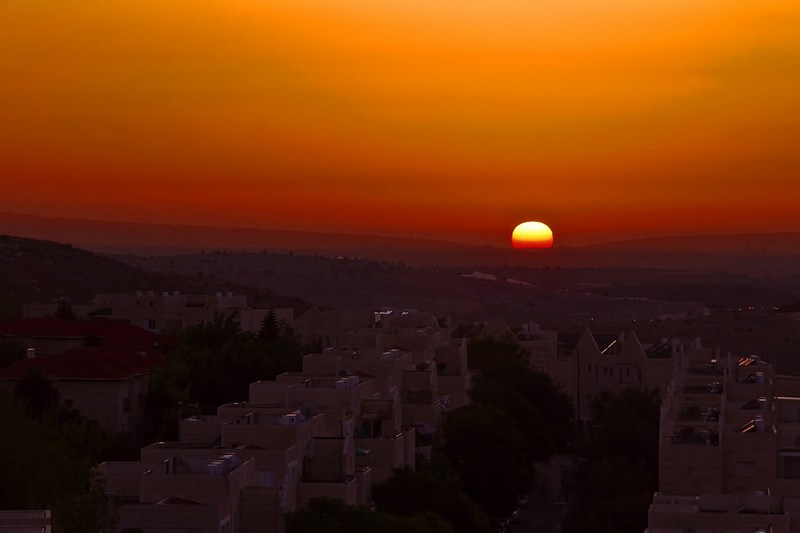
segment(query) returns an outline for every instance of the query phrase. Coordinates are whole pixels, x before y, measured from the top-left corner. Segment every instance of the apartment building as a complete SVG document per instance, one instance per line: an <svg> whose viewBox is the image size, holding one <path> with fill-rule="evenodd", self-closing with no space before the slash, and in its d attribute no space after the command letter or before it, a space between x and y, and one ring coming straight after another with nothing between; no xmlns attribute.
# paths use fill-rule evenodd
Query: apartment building
<svg viewBox="0 0 800 533"><path fill-rule="evenodd" d="M190 326L211 322L217 314L234 316L243 331L253 333L258 332L265 317L272 311L278 319L290 324L294 318L294 311L290 308L259 309L249 307L247 297L229 292L218 292L214 294L183 294L179 292L138 291L134 293L104 293L95 295L92 305L73 307L73 311L80 320L101 319L121 321L151 332L175 332ZM23 306L23 316L27 318L43 318L56 316L57 304L35 304Z"/></svg>
<svg viewBox="0 0 800 533"><path fill-rule="evenodd" d="M29 348L27 357L0 371L0 386L12 391L19 382L36 369L51 383L58 394L58 400L64 407L75 409L84 416L96 421L107 431L112 433L135 434L140 431L144 420L144 406L152 368L164 363L164 357L156 352L118 348L93 347L73 350L52 356L41 356Z"/></svg>
<svg viewBox="0 0 800 533"><path fill-rule="evenodd" d="M515 329L509 327L498 317L487 322L460 326L453 334L471 338L490 337L515 343L525 350L531 368L544 372L563 387L573 398L576 418L586 424L591 418L591 406L594 399L603 392L620 392L628 388L641 389L658 389L663 396L672 376L672 358L688 347L699 346L701 340L683 341L675 339L660 339L654 343L642 343L634 331L624 331L614 335L595 334L588 328L579 334L542 330L533 320Z"/></svg>
<svg viewBox="0 0 800 533"><path fill-rule="evenodd" d="M415 468L417 453L428 454L440 433L442 418L450 399L440 393L438 368L450 369L446 377L466 387L469 382L459 375L466 365L464 345L438 347L426 340L417 352L395 348L380 352L363 349L333 348L303 357L303 371L280 374L275 380L251 383L247 401L220 405L214 415L187 416L180 423L179 442L153 444L141 449L139 462L108 462L97 468L106 478L106 490L126 502L121 511L120 527L152 533L177 525L193 505L197 511L187 523L198 531L263 532L283 531L283 516L317 497L337 498L350 505L370 505L372 484L390 477L394 468ZM420 354L433 355L434 359L422 360ZM223 484L223 476L236 476ZM465 399L466 389L457 392Z"/></svg>
<svg viewBox="0 0 800 533"><path fill-rule="evenodd" d="M51 533L52 529L51 524L51 510L0 510L0 533Z"/></svg>
<svg viewBox="0 0 800 533"><path fill-rule="evenodd" d="M649 511L649 533L705 532L800 533L800 378L775 375L772 367L755 355L719 357L709 350L693 349L673 360L674 373L662 406L659 451L659 487Z"/></svg>
<svg viewBox="0 0 800 533"><path fill-rule="evenodd" d="M137 531L154 533L164 531L196 531L202 533L230 533L242 531L241 515L242 491L248 487L257 486L254 458L246 459L236 451L207 449L201 454L180 452L170 454L164 458L143 456L140 462L122 462L102 463L97 470L106 479L106 491L121 503L118 531Z"/></svg>

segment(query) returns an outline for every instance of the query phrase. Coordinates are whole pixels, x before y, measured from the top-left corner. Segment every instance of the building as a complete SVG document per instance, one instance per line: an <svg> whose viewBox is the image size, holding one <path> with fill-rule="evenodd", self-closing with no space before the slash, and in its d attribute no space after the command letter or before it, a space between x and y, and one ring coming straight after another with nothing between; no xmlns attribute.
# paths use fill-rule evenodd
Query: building
<svg viewBox="0 0 800 533"><path fill-rule="evenodd" d="M46 356L37 355L34 349L29 349L27 357L0 371L0 387L13 390L17 383L36 369L51 383L57 392L59 401L66 408L75 409L84 416L97 422L107 431L112 433L137 434L141 431L144 420L145 398L148 390L151 370L164 362L164 356L152 351L97 347L68 351L58 355Z"/></svg>
<svg viewBox="0 0 800 533"><path fill-rule="evenodd" d="M0 533L51 533L51 510L0 510Z"/></svg>
<svg viewBox="0 0 800 533"><path fill-rule="evenodd" d="M278 319L288 323L292 322L294 315L293 308L258 309L249 307L247 297L229 292L219 292L207 295L185 294L177 292L138 291L134 293L118 293L96 294L91 306L78 306L73 309L78 318L86 320L112 320L124 322L148 331L158 333L168 332L173 333L190 326L212 322L217 314L234 316L243 331L253 333L258 332L265 317L272 311ZM50 318L56 315L57 304L36 304L23 307L23 315L27 318Z"/></svg>
<svg viewBox="0 0 800 533"><path fill-rule="evenodd" d="M382 351L359 348L332 348L303 357L303 371L280 374L275 380L252 382L247 400L220 405L215 415L189 416L180 421L179 442L153 444L141 449L139 462L107 462L97 468L106 478L106 491L126 503L121 510L120 528L140 528L143 533L154 533L178 525L183 516L197 531L266 532L283 531L283 515L304 506L311 498L334 497L350 505L371 505L372 485L391 476L395 468L415 468L417 453L428 454L439 436L449 397L438 389L443 382L465 400L467 384L465 343L450 343L449 333L395 324L396 330L373 329L372 335L388 335L387 347L399 339L417 339L412 351L395 347ZM367 339L362 332L351 338ZM226 476L235 476L224 483L220 481Z"/></svg>
<svg viewBox="0 0 800 533"><path fill-rule="evenodd" d="M674 359L674 373L662 406L659 449L659 487L649 511L649 533L668 533L687 531L800 533L800 378L775 375L772 367L757 356L719 357L709 350L693 349Z"/></svg>
<svg viewBox="0 0 800 533"><path fill-rule="evenodd" d="M160 350L174 341L171 337L157 334L120 320L67 320L49 317L51 318L28 318L7 320L0 322L0 338L15 339L28 348L34 349L39 355L57 355L67 351L91 347L122 348L141 350Z"/></svg>

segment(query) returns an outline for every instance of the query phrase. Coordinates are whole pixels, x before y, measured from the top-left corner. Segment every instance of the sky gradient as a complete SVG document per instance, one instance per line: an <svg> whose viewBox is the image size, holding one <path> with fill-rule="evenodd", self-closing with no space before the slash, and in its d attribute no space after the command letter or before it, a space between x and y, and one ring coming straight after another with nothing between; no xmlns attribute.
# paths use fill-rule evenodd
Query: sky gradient
<svg viewBox="0 0 800 533"><path fill-rule="evenodd" d="M571 0L405 0L401 2L354 0L205 0L197 2L170 0L0 0L0 139L1 211L84 218L417 236L493 244L509 243L512 228L524 220L543 220L553 229L556 245L674 234L800 231L800 3L795 0Z"/></svg>

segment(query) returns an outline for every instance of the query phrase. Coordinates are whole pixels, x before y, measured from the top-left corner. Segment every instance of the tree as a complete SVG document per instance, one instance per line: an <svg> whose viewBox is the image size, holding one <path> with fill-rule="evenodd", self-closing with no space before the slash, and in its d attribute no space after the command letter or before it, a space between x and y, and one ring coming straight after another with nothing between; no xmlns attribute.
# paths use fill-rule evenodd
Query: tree
<svg viewBox="0 0 800 533"><path fill-rule="evenodd" d="M68 299L62 297L59 300L55 312L55 317L67 320L73 320L76 318Z"/></svg>
<svg viewBox="0 0 800 533"><path fill-rule="evenodd" d="M579 460L565 491L569 504L562 523L564 533L580 532L590 530L600 532L639 532L647 528L647 514L653 493L657 490L659 417L660 401L657 391L628 390L615 394L606 392L596 398L592 406L593 422L587 433L578 442Z"/></svg>
<svg viewBox="0 0 800 533"><path fill-rule="evenodd" d="M570 396L549 376L543 372L530 368L526 351L511 338L502 340L486 337L471 341L468 348L469 368L476 370L478 374L470 393L472 401L494 406L504 411L514 419L516 426L527 439L530 461L548 461L557 449L565 450L575 437L574 413Z"/></svg>
<svg viewBox="0 0 800 533"><path fill-rule="evenodd" d="M17 383L13 392L14 396L24 402L28 416L39 421L51 410L59 405L59 392L52 382L46 378L41 368L34 367L23 377Z"/></svg>
<svg viewBox="0 0 800 533"><path fill-rule="evenodd" d="M431 513L418 514L411 517L401 517L373 511L366 508L347 506L340 499L326 498L315 498L310 500L305 508L285 515L286 533L317 533L321 531L332 533L454 533L454 529L438 515Z"/></svg>
<svg viewBox="0 0 800 533"><path fill-rule="evenodd" d="M392 477L373 486L373 498L380 511L406 517L412 517L427 513L435 513L452 526L453 530L463 533L486 533L490 531L488 519L481 509L465 494L461 481L454 473L444 456L437 454L431 460L418 462L416 472L407 468L395 470Z"/></svg>
<svg viewBox="0 0 800 533"><path fill-rule="evenodd" d="M450 412L443 425L445 442L443 451L454 471L463 482L465 492L489 514L495 517L505 517L515 508L519 495L527 492L533 476L527 464L525 438L516 427L513 418L503 411L493 406L478 404L472 404Z"/></svg>
<svg viewBox="0 0 800 533"><path fill-rule="evenodd" d="M0 368L4 368L19 360L25 358L26 352L26 347L22 342L14 338L2 338L0 341Z"/></svg>
<svg viewBox="0 0 800 533"><path fill-rule="evenodd" d="M278 319L275 313L274 308L270 307L269 311L262 321L258 336L263 342L270 343L277 341L283 330L282 322Z"/></svg>
<svg viewBox="0 0 800 533"><path fill-rule="evenodd" d="M326 498L315 498L310 500L304 509L289 513L285 516L286 528L286 533L316 533L320 531L326 531L332 533L384 533L388 533L388 528L381 516L368 510L345 505L340 499Z"/></svg>
<svg viewBox="0 0 800 533"><path fill-rule="evenodd" d="M242 331L235 316L218 314L210 323L189 327L180 333L178 345L168 355L166 364L158 368L152 376L147 401L148 425L146 433L149 438L175 438L176 433L179 403L198 405L200 410L214 409L221 404L247 399L250 382L261 380L269 380L286 371L298 371L302 369L302 349L298 338L288 326L281 324L280 332L272 341Z"/></svg>
<svg viewBox="0 0 800 533"><path fill-rule="evenodd" d="M88 422L79 415L63 416L59 409L54 408L38 420L24 415L23 407L6 394L0 394L0 427L14 429L13 438L0 438L0 507L8 509L31 509L44 508L53 510L53 531L57 533L77 533L87 531L110 533L114 531L116 523L116 509L112 501L104 494L102 482L93 482L90 469L101 457L96 446L85 438L93 433L87 429ZM75 428L76 422L83 428Z"/></svg>

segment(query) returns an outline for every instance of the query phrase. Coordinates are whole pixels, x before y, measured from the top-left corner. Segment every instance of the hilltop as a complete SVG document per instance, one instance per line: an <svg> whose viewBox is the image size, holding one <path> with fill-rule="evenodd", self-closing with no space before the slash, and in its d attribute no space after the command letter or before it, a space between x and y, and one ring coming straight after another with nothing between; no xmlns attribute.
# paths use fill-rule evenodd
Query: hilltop
<svg viewBox="0 0 800 533"><path fill-rule="evenodd" d="M539 271L527 269L514 279L504 269L489 269L484 273L455 268L417 267L402 263L336 256L257 252L217 252L210 253L144 257L124 256L122 260L154 272L199 272L224 280L235 280L248 285L296 295L317 306L353 310L377 309L383 306L424 310L459 321L485 320L495 316L503 317L512 324L525 322L531 318L546 321L561 319L589 320L593 314L624 317L640 316L643 320L665 314L689 314L705 312L702 304L691 301L660 301L639 297L619 297L587 291L571 282L569 287L560 286L557 277L536 279Z"/></svg>
<svg viewBox="0 0 800 533"><path fill-rule="evenodd" d="M610 242L588 246L560 246L545 250L512 250L510 245L498 246L467 244L433 239L267 229L135 223L57 218L6 213L0 213L0 226L4 232L24 237L64 242L97 252L113 254L162 255L189 254L204 251L255 251L366 258L378 261L398 262L419 267L431 266L476 269L509 265L530 268L619 268L729 272L751 275L793 275L800 260L800 233L674 236Z"/></svg>
<svg viewBox="0 0 800 533"><path fill-rule="evenodd" d="M65 244L4 235L0 235L0 315L14 315L19 313L23 304L53 302L63 297L75 304L89 303L96 292L133 292L139 290L170 291L177 290L188 293L212 293L218 291L247 292L255 301L303 309L308 305L298 299L284 297L263 289L251 291L237 283L195 273L169 273L149 272L122 262Z"/></svg>

